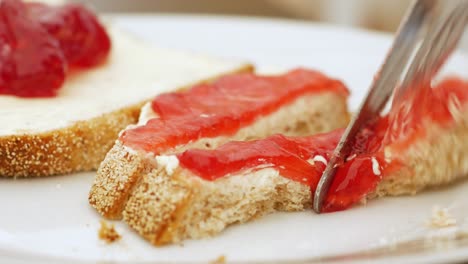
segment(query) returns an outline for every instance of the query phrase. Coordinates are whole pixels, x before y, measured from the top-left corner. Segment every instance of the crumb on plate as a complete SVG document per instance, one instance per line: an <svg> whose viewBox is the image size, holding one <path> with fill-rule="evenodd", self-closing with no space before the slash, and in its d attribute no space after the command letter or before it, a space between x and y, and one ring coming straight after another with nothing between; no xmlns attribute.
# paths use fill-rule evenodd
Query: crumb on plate
<svg viewBox="0 0 468 264"><path fill-rule="evenodd" d="M432 210L432 214L430 219L428 223L429 226L433 228L442 228L456 225L456 219L449 213L449 209L447 208L442 208L438 206L434 206Z"/></svg>
<svg viewBox="0 0 468 264"><path fill-rule="evenodd" d="M226 257L224 255L220 255L219 257L214 260L209 263L211 264L222 264L226 263Z"/></svg>
<svg viewBox="0 0 468 264"><path fill-rule="evenodd" d="M102 240L103 240L107 243L112 243L120 239L122 237L121 236L115 229L115 228L114 224L110 224L103 220L101 220L100 225L101 225L98 233L98 237Z"/></svg>

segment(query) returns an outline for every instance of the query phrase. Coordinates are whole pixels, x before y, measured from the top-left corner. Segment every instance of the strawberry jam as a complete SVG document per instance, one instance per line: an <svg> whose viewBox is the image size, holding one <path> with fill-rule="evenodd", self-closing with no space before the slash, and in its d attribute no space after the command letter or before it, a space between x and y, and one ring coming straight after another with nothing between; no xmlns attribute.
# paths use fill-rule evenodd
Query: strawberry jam
<svg viewBox="0 0 468 264"><path fill-rule="evenodd" d="M425 133L425 124L436 123L441 126L449 126L454 124L454 117L462 112L462 108L468 101L468 83L457 79L446 79L435 88L424 90L426 103L417 106L424 108L417 111L411 111L412 115L406 117L413 121L402 128L398 127L397 123L403 123L396 116L400 117L401 105L394 107L388 115L379 119L372 123L358 135L354 152L349 157L338 169L325 201L323 210L327 212L346 209L366 197L366 195L375 190L381 179L401 166L404 160L395 159L387 163L384 157L384 148L388 147L402 151ZM286 137L277 135L261 140L245 142L231 142L224 145L215 150L205 150L191 149L177 155L181 166L196 175L206 180L215 180L222 177L249 170L263 168L274 168L284 177L306 184L314 191L319 180L326 166L324 161L328 161L342 134L343 130L337 130L332 132L308 137ZM404 102L412 106L416 102L420 102L422 98L415 96L413 101Z"/></svg>
<svg viewBox="0 0 468 264"><path fill-rule="evenodd" d="M303 95L329 91L347 96L348 92L342 83L317 72L303 69L298 69L279 76L259 76L249 73L235 74L223 77L212 83L196 85L186 92L162 94L156 97L152 103L152 107L159 117L148 121L146 125L125 131L120 138L125 145L137 150L155 153L161 153L182 144L186 144L201 138L207 138L234 135L240 128L250 125L258 118L273 112Z"/></svg>
<svg viewBox="0 0 468 264"><path fill-rule="evenodd" d="M106 57L109 52L111 46L110 39L104 28L99 22L93 13L81 5L75 4L69 4L57 7L51 7L41 3L29 3L28 8L31 15L47 30L50 35L58 41L66 59L69 65L79 67L91 67L101 63Z"/></svg>
<svg viewBox="0 0 468 264"><path fill-rule="evenodd" d="M240 142L240 141L230 142L214 150L206 150L194 149L188 150L178 155L179 161L182 166L189 169L197 175L207 180L214 180L239 171L246 170L260 166L263 168L268 167L276 168L282 176L287 177L293 180L312 186L316 186L325 167L325 163L318 161L317 157L321 156L324 160L329 160L330 156L338 142L342 133L341 129L333 132L307 137L286 137L282 135L275 135L261 140Z"/></svg>
<svg viewBox="0 0 468 264"><path fill-rule="evenodd" d="M110 39L102 26L91 12L82 6L73 4L54 7L38 3L24 3L19 0L1 0L0 5L0 94L14 95L21 97L48 97L55 96L65 80L69 67L89 68L102 62L110 52Z"/></svg>

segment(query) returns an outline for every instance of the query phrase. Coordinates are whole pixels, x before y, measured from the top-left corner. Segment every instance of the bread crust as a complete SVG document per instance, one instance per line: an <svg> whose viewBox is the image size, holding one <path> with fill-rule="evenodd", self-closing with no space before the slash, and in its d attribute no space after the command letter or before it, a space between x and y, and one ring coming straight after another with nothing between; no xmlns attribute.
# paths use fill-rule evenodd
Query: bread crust
<svg viewBox="0 0 468 264"><path fill-rule="evenodd" d="M101 162L112 147L120 131L129 125L137 123L141 108L149 100L133 105L87 120L79 121L70 126L63 128L40 133L20 133L16 135L0 136L0 177L38 177L65 174L75 172L96 170ZM238 69L225 74L239 72L250 72L254 69L252 65L247 64ZM213 78L201 82L207 82L218 77ZM185 90L184 86L177 90Z"/></svg>
<svg viewBox="0 0 468 264"><path fill-rule="evenodd" d="M103 158L112 146L120 131L130 124L136 123L142 104L137 104L132 106L97 117L90 120L82 121L77 122L71 126L62 129L46 132L34 134L23 134L0 137L0 176L9 177L36 177L70 173L80 171L96 170Z"/></svg>

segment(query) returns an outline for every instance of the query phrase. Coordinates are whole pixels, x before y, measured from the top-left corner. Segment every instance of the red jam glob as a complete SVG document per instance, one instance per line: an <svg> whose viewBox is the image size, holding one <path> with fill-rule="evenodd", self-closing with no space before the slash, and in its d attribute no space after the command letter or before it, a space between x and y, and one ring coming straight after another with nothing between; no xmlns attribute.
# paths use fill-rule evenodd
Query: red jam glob
<svg viewBox="0 0 468 264"><path fill-rule="evenodd" d="M40 3L25 3L19 0L1 0L0 5L0 94L14 95L21 97L48 97L55 96L62 85L70 68L89 68L102 63L109 53L111 46L110 39L105 30L92 12L80 5L74 4L69 4L61 6L50 6Z"/></svg>

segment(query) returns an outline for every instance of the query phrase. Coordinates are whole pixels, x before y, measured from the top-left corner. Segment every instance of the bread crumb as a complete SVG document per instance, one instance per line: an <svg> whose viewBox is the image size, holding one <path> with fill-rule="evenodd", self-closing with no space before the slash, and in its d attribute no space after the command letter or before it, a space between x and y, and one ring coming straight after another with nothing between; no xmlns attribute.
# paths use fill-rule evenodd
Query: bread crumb
<svg viewBox="0 0 468 264"><path fill-rule="evenodd" d="M442 208L438 206L434 206L432 209L432 214L430 219L427 225L433 228L442 228L456 225L456 219L449 213L449 209L447 208Z"/></svg>
<svg viewBox="0 0 468 264"><path fill-rule="evenodd" d="M224 255L220 255L219 257L214 260L209 263L211 264L222 264L226 263L226 257Z"/></svg>
<svg viewBox="0 0 468 264"><path fill-rule="evenodd" d="M103 240L107 243L112 243L121 239L121 235L115 230L115 228L114 224L109 224L105 221L103 220L102 219L100 223L101 225L98 233L98 237L102 240Z"/></svg>

